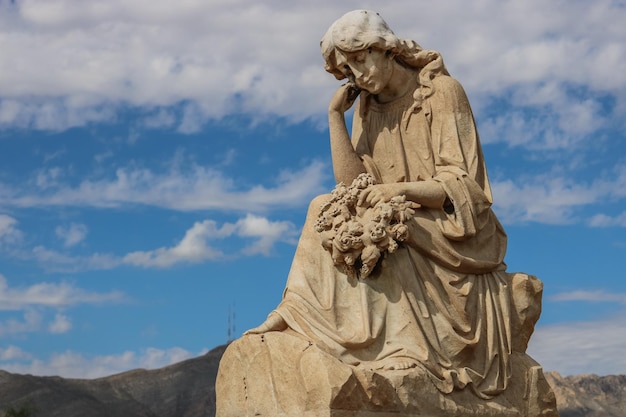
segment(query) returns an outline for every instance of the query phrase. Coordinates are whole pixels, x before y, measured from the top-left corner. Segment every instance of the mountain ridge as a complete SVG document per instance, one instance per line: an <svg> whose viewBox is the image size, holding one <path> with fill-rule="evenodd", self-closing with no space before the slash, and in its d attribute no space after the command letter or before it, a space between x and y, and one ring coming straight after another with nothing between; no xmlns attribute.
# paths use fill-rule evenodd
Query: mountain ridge
<svg viewBox="0 0 626 417"><path fill-rule="evenodd" d="M34 416L57 417L213 417L215 413L215 382L220 359L227 345L222 345L201 356L153 370L136 369L95 379L78 379L55 376L39 376L15 374L0 370L0 411L27 405L37 410ZM600 376L592 374L563 376L556 372L546 372L546 378L554 389L561 417L626 417L626 375L614 375Z"/></svg>

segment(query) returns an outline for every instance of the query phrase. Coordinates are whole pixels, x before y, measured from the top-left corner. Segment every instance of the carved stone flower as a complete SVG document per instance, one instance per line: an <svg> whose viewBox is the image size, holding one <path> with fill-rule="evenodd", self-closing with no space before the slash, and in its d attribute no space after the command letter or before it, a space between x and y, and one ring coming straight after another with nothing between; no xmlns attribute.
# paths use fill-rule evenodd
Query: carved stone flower
<svg viewBox="0 0 626 417"><path fill-rule="evenodd" d="M393 197L390 201L378 203L375 207L364 209L356 206L360 193L377 182L370 174L360 174L349 187L340 182L331 193L331 198L321 206L319 216L314 227L320 234L323 247L330 253L335 265L343 268L347 275L353 276L358 273L361 278L365 278L371 274L380 258L386 253L393 253L398 247L398 243L407 239L409 235L409 228L404 222L412 217L415 208L420 206L406 199L405 195ZM358 272L354 265L360 265Z"/></svg>

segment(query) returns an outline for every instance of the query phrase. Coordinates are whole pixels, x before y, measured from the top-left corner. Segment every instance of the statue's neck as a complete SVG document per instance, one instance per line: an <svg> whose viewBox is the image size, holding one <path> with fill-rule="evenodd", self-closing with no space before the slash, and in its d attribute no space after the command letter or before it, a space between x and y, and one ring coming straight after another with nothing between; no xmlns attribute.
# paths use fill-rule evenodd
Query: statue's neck
<svg viewBox="0 0 626 417"><path fill-rule="evenodd" d="M414 90L416 87L417 74L415 70L404 66L395 61L394 60L393 68L393 72L389 82L381 92L374 97L376 101L382 104L391 102L402 97L410 90Z"/></svg>

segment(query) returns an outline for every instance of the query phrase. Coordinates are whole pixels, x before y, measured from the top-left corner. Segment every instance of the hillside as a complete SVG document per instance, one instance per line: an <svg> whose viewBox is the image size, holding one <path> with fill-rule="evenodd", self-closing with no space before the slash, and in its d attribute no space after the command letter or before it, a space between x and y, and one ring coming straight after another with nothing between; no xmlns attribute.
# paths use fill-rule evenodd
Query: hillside
<svg viewBox="0 0 626 417"><path fill-rule="evenodd" d="M32 405L37 411L36 416L47 417L213 417L215 413L215 380L220 359L226 346L220 346L202 356L156 370L136 370L92 380L66 379L59 377L38 377L30 375L21 375L0 371L0 411L11 407L18 408L26 404ZM626 375L606 376L586 375L563 377L557 373L550 372L545 375L556 393L561 417L626 417Z"/></svg>
<svg viewBox="0 0 626 417"><path fill-rule="evenodd" d="M34 415L45 417L212 417L215 413L215 380L220 359L226 346L220 346L202 356L156 370L135 370L98 379L87 380L12 374L0 370L0 411L12 407L17 408L30 403L38 412Z"/></svg>
<svg viewBox="0 0 626 417"><path fill-rule="evenodd" d="M562 417L626 417L626 375L611 375L607 376L583 375L563 377L555 372L550 372L545 375L555 393L559 410Z"/></svg>

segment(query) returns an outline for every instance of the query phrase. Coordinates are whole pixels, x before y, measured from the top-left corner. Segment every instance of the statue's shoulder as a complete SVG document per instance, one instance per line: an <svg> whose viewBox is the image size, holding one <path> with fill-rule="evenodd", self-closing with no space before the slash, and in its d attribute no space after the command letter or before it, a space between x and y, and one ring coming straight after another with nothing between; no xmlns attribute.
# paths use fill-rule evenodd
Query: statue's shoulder
<svg viewBox="0 0 626 417"><path fill-rule="evenodd" d="M429 97L430 105L438 110L447 109L455 109L455 111L466 111L469 107L469 103L466 92L460 82L451 76L446 74L437 74L432 80L433 94Z"/></svg>
<svg viewBox="0 0 626 417"><path fill-rule="evenodd" d="M440 73L436 75L432 80L433 85L436 90L447 91L458 91L465 92L462 86L458 80L447 74Z"/></svg>

